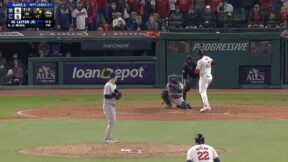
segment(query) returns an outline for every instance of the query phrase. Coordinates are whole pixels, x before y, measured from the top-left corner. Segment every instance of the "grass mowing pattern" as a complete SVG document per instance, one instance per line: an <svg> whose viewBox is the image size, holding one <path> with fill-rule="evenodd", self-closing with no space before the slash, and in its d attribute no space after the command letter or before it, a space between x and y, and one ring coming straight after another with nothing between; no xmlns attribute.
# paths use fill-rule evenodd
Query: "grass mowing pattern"
<svg viewBox="0 0 288 162"><path fill-rule="evenodd" d="M195 133L204 133L208 143L216 147L227 149L227 152L220 154L222 161L239 162L269 162L273 161L282 162L286 162L288 158L288 154L278 151L283 150L285 151L288 139L288 134L287 121L264 121L172 121L118 121L115 131L116 136L123 142L150 142L157 143L192 144ZM185 157L163 157L144 159L106 159L84 158L48 157L24 155L17 154L16 151L20 149L61 144L70 144L98 142L102 142L106 121L76 120L50 120L29 121L23 122L0 122L0 153L1 161L10 162L36 162L40 161L47 162L138 162L168 162L185 161ZM44 96L0 96L0 117L13 117L15 112L25 109L55 106L92 105L102 105L102 95L96 94L94 95L66 95ZM250 104L273 105L288 105L288 94L211 94L209 97L211 104ZM125 94L119 104L132 104L143 103L160 104L160 95L151 93L152 94ZM192 104L201 104L198 94L189 94L188 101L193 101Z"/></svg>
<svg viewBox="0 0 288 162"><path fill-rule="evenodd" d="M228 151L220 154L222 161L244 162L253 162L257 161L266 162L271 162L275 158L279 162L286 162L288 155L284 154L279 155L279 150L286 148L286 142L282 141L288 141L288 133L287 129L283 129L288 125L287 121L216 121L218 122L180 121L175 122L167 121L118 121L114 134L123 142L137 142L160 143L185 144L193 144L193 139L195 134L200 132L205 134L207 143L219 148L225 149ZM19 149L62 144L68 144L87 143L102 142L106 121L76 120L43 120L37 121L2 123L0 125L1 134L0 142L2 147L0 152L1 156L1 161L10 162L17 160L17 162L34 162L38 161L57 162L75 161L100 162L104 159L88 158L45 157L40 156L20 155L14 152ZM128 160L120 159L107 159L103 161L117 162L126 161L152 162L171 161L185 161L185 157L157 157L159 158L141 159L132 159Z"/></svg>
<svg viewBox="0 0 288 162"><path fill-rule="evenodd" d="M0 117L11 117L15 116L15 112L25 109L38 108L48 107L55 106L70 106L93 105L102 105L102 95L98 94L94 95L65 95L43 96L0 96L0 101L1 105L0 110ZM264 105L281 106L288 105L288 94L210 94L209 98L211 105L216 104L251 104ZM150 93L152 94L124 94L123 97L119 102L119 104L139 104L137 103L146 104L159 104L160 107L161 99L160 94ZM187 101L193 104L201 104L198 94L189 94Z"/></svg>

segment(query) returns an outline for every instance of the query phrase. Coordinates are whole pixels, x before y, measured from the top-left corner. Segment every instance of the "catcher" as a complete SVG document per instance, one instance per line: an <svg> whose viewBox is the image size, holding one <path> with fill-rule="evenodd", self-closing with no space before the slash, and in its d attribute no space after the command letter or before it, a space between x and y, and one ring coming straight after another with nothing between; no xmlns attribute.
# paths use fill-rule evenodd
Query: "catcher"
<svg viewBox="0 0 288 162"><path fill-rule="evenodd" d="M183 84L179 81L177 79L178 76L174 74L168 76L168 82L166 87L167 88L162 91L161 96L163 100L163 104L164 108L172 108L172 103L176 104L177 108L186 109L190 109L192 108L189 104L184 101L183 96Z"/></svg>

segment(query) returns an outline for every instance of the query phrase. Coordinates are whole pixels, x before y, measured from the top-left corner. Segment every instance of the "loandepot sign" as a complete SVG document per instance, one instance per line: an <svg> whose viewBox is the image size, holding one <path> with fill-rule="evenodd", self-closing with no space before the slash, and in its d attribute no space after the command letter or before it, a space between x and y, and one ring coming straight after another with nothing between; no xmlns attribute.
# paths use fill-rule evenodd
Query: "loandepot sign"
<svg viewBox="0 0 288 162"><path fill-rule="evenodd" d="M193 43L193 51L195 51L200 48L204 49L204 51L224 51L222 52L236 51L245 52L249 50L249 42L204 42L202 43Z"/></svg>

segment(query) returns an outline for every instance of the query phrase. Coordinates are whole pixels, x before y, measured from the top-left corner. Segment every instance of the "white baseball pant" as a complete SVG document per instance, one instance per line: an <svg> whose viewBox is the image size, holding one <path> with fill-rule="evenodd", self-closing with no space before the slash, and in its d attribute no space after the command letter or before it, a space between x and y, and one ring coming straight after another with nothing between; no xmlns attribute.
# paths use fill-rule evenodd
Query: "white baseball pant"
<svg viewBox="0 0 288 162"><path fill-rule="evenodd" d="M199 83L199 93L201 97L202 101L204 105L204 107L209 106L210 106L208 99L207 93L207 89L208 87L211 83L213 79L213 76L210 74L206 75L204 75L200 76Z"/></svg>
<svg viewBox="0 0 288 162"><path fill-rule="evenodd" d="M104 113L106 116L107 121L107 125L105 135L105 140L108 139L112 139L112 130L116 122L116 109L115 105L107 104L103 104L103 109Z"/></svg>

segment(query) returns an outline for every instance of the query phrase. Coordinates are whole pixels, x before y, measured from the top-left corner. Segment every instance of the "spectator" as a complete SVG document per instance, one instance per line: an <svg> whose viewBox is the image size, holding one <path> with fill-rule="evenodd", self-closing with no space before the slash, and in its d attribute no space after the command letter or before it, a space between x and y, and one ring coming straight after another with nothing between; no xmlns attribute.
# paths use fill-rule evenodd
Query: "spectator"
<svg viewBox="0 0 288 162"><path fill-rule="evenodd" d="M22 66L19 64L19 60L13 60L14 64L14 67L12 68L13 72L13 81L14 85L22 85L23 83L24 74L24 70Z"/></svg>
<svg viewBox="0 0 288 162"><path fill-rule="evenodd" d="M81 31L87 30L86 29L87 25L86 24L86 20L88 17L87 11L86 9L82 7L82 3L80 0L78 1L77 2L77 8L73 10L72 14L74 25L76 30Z"/></svg>
<svg viewBox="0 0 288 162"><path fill-rule="evenodd" d="M7 61L5 57L3 57L1 50L0 53L0 85L4 84L3 83L4 76L6 75L7 71Z"/></svg>
<svg viewBox="0 0 288 162"><path fill-rule="evenodd" d="M105 23L104 25L103 23L103 27L104 31L110 31L111 29L111 25Z"/></svg>
<svg viewBox="0 0 288 162"><path fill-rule="evenodd" d="M223 1L221 0L208 0L207 3L207 5L209 5L211 9L211 13L212 12L217 15L217 9L218 5Z"/></svg>
<svg viewBox="0 0 288 162"><path fill-rule="evenodd" d="M163 24L163 20L168 18L169 17L164 18L160 18L158 13L154 13L153 16L153 17L156 23L157 22L159 26L159 29L162 29L162 26L164 30L165 26Z"/></svg>
<svg viewBox="0 0 288 162"><path fill-rule="evenodd" d="M122 15L121 12L119 12L114 15L116 16L114 20L113 18L112 28L115 30L124 30L126 29L126 25L125 20L120 16Z"/></svg>
<svg viewBox="0 0 288 162"><path fill-rule="evenodd" d="M135 18L135 19L132 26L133 26L132 29L138 31L146 30L146 27L142 20L142 17L139 15L138 14Z"/></svg>
<svg viewBox="0 0 288 162"><path fill-rule="evenodd" d="M97 31L102 32L104 32L104 28L100 26L97 28Z"/></svg>
<svg viewBox="0 0 288 162"><path fill-rule="evenodd" d="M139 13L139 9L138 0L128 0L131 5L132 9L131 11L133 11L137 13Z"/></svg>
<svg viewBox="0 0 288 162"><path fill-rule="evenodd" d="M288 8L288 0L281 0L282 2L282 6L286 8Z"/></svg>
<svg viewBox="0 0 288 162"><path fill-rule="evenodd" d="M156 31L160 30L158 23L155 21L153 16L151 15L149 18L149 20L146 24L147 31L148 30L152 31Z"/></svg>
<svg viewBox="0 0 288 162"><path fill-rule="evenodd" d="M272 7L275 12L275 13L280 14L282 7L282 0L273 0L272 3Z"/></svg>
<svg viewBox="0 0 288 162"><path fill-rule="evenodd" d="M113 19L115 19L115 15L117 12L121 12L117 9L117 3L116 2L112 2L108 9L108 22L107 20L108 24L112 24Z"/></svg>
<svg viewBox="0 0 288 162"><path fill-rule="evenodd" d="M188 13L183 15L183 24L184 28L188 28L189 29L193 28L197 28L199 27L199 23L197 19L198 19L197 15L192 6L191 6L188 12Z"/></svg>
<svg viewBox="0 0 288 162"><path fill-rule="evenodd" d="M206 5L206 0L193 0L193 4L194 10L195 11L197 15L202 15Z"/></svg>
<svg viewBox="0 0 288 162"><path fill-rule="evenodd" d="M205 8L205 12L202 17L201 20L201 26L203 26L205 28L214 28L216 27L216 23L217 19L215 13L211 11L211 8L208 4Z"/></svg>
<svg viewBox="0 0 288 162"><path fill-rule="evenodd" d="M0 0L0 32L3 31L7 31L6 26L7 12L6 14L7 10L6 12L6 7L4 1L5 0Z"/></svg>
<svg viewBox="0 0 288 162"><path fill-rule="evenodd" d="M151 0L139 0L138 4L139 6L139 13L142 17L142 20L144 24L148 21L150 14L151 16L152 11Z"/></svg>
<svg viewBox="0 0 288 162"><path fill-rule="evenodd" d="M124 2L120 7L120 12L122 13L123 17L123 18L127 23L130 17L131 17L132 7L132 6L128 0L124 0Z"/></svg>
<svg viewBox="0 0 288 162"><path fill-rule="evenodd" d="M10 69L12 69L16 66L14 65L16 61L17 63L17 64L23 68L24 68L24 66L23 62L19 59L18 55L19 54L15 52L15 53L12 54L12 60L9 61L8 69L9 68Z"/></svg>
<svg viewBox="0 0 288 162"><path fill-rule="evenodd" d="M272 7L272 0L259 0L260 10L262 25L263 23L265 27L266 25L267 27L269 18L270 14L270 11Z"/></svg>
<svg viewBox="0 0 288 162"><path fill-rule="evenodd" d="M179 6L176 6L176 10L175 13L172 13L169 18L169 28L182 28L183 22L182 24L183 15L180 11L180 10Z"/></svg>
<svg viewBox="0 0 288 162"><path fill-rule="evenodd" d="M151 8L151 14L155 12L156 4L156 0L150 0Z"/></svg>
<svg viewBox="0 0 288 162"><path fill-rule="evenodd" d="M14 76L12 68L11 70L10 68L5 76L4 75L3 81L4 85L14 85Z"/></svg>
<svg viewBox="0 0 288 162"><path fill-rule="evenodd" d="M218 15L218 19L220 23L220 27L224 27L231 26L230 22L232 19L233 10L233 6L227 2L229 1L227 0L222 0L222 2L218 5L217 9Z"/></svg>
<svg viewBox="0 0 288 162"><path fill-rule="evenodd" d="M133 30L133 27L135 19L137 15L138 14L134 11L131 12L131 17L127 20L129 21L125 21L127 22L127 29L129 30Z"/></svg>
<svg viewBox="0 0 288 162"><path fill-rule="evenodd" d="M69 8L68 4L66 4L64 0L61 0L59 5L56 10L56 19L55 21L57 29L64 30L64 31L68 31L72 25L72 21L71 10Z"/></svg>
<svg viewBox="0 0 288 162"><path fill-rule="evenodd" d="M255 4L252 10L251 11L249 18L249 23L248 28L264 28L264 25L260 23L261 21L260 7L259 4Z"/></svg>
<svg viewBox="0 0 288 162"><path fill-rule="evenodd" d="M179 9L182 14L184 14L188 13L190 6L192 6L192 0L178 0L177 2L177 6L179 6ZM175 9L176 11L176 8Z"/></svg>
<svg viewBox="0 0 288 162"><path fill-rule="evenodd" d="M177 0L169 0L170 11L169 15L175 12L176 9L175 8Z"/></svg>
<svg viewBox="0 0 288 162"><path fill-rule="evenodd" d="M169 17L170 10L169 1L170 0L156 0L156 8L155 13L159 13L157 14L161 17L159 18L165 18Z"/></svg>
<svg viewBox="0 0 288 162"><path fill-rule="evenodd" d="M108 0L96 0L97 11L97 15L96 26L97 28L103 24L108 23Z"/></svg>
<svg viewBox="0 0 288 162"><path fill-rule="evenodd" d="M238 0L229 0L229 2L233 7L233 13L232 17L233 15L232 19L235 20L241 20L242 19L241 12L241 8L240 1Z"/></svg>
<svg viewBox="0 0 288 162"><path fill-rule="evenodd" d="M246 23L250 22L249 21L250 13L253 8L255 4L257 4L259 0L239 0L241 8L241 12L242 18L245 22Z"/></svg>
<svg viewBox="0 0 288 162"><path fill-rule="evenodd" d="M287 28L288 26L288 8L283 6L280 14L281 27L283 28Z"/></svg>
<svg viewBox="0 0 288 162"><path fill-rule="evenodd" d="M280 15L272 8L271 8L268 21L267 23L267 27L270 28L280 28Z"/></svg>
<svg viewBox="0 0 288 162"><path fill-rule="evenodd" d="M97 8L95 0L87 0L87 12L88 16L87 20L88 30L91 31L96 30L96 25L97 15L97 11L96 13Z"/></svg>

